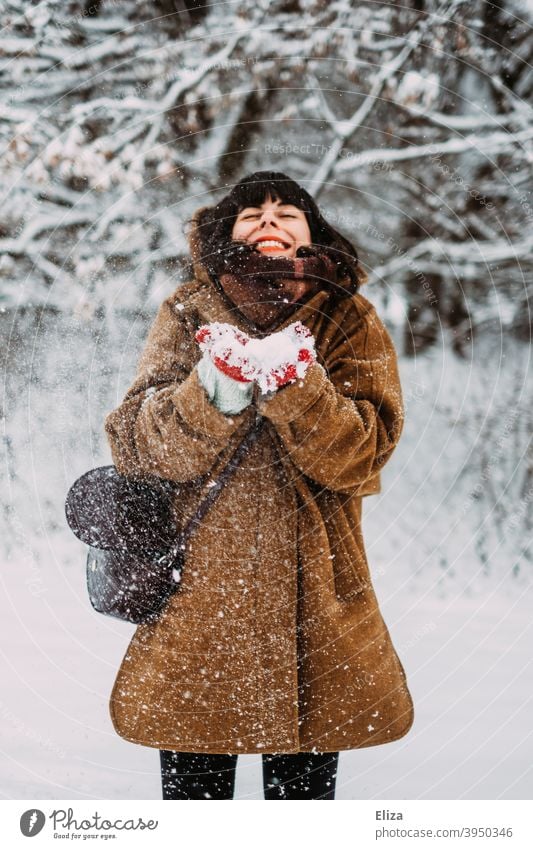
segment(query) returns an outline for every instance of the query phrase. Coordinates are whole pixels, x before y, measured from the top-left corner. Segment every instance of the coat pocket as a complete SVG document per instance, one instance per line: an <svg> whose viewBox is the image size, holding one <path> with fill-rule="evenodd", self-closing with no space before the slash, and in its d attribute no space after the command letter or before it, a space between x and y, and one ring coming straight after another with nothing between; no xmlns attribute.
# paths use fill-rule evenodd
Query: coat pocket
<svg viewBox="0 0 533 849"><path fill-rule="evenodd" d="M369 573L364 554L359 547L351 526L346 517L343 506L338 499L339 498L329 496L328 501L328 514L325 522L330 545L330 554L337 598L343 601L350 601L366 589L369 583Z"/></svg>

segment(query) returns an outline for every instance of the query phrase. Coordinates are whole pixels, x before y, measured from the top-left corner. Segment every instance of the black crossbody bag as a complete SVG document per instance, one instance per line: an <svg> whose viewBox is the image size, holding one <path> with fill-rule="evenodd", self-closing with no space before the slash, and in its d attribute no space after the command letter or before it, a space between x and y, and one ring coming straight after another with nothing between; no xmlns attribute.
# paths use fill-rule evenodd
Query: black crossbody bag
<svg viewBox="0 0 533 849"><path fill-rule="evenodd" d="M86 568L87 586L91 604L97 612L137 624L155 621L172 594L179 588L188 540L220 493L261 430L260 420L255 422L185 527L177 528L172 509L173 500L179 496L179 484L165 479L135 479L119 474L114 465L99 467L84 474L70 487L65 504L66 519L75 536L89 546Z"/></svg>

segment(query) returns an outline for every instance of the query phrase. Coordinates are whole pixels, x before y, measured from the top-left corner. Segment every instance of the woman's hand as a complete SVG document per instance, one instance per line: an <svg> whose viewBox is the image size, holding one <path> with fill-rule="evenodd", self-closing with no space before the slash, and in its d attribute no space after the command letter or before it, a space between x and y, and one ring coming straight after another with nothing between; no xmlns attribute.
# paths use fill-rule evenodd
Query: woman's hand
<svg viewBox="0 0 533 849"><path fill-rule="evenodd" d="M295 322L282 330L267 337L268 343L274 356L266 370L262 380L258 380L263 392L270 392L304 377L309 365L316 361L316 353L314 343L314 338L308 328L301 322Z"/></svg>
<svg viewBox="0 0 533 849"><path fill-rule="evenodd" d="M194 336L204 354L197 367L198 376L212 403L224 414L236 414L249 405L253 396L253 387L256 364L250 361L245 349L249 338L232 325L214 322L214 323L201 326Z"/></svg>
<svg viewBox="0 0 533 849"><path fill-rule="evenodd" d="M298 321L281 330L261 339L253 339L230 324L215 322L200 327L194 336L202 351L210 357L214 365L229 378L244 383L256 381L264 393L275 391L279 388L298 379L303 378L310 364L316 360L316 355L313 336L309 330L302 322Z"/></svg>
<svg viewBox="0 0 533 849"><path fill-rule="evenodd" d="M253 382L234 379L215 366L207 351L205 351L197 367L197 371L200 382L206 391L211 402L222 412L226 414L235 414L240 412L250 404L253 396Z"/></svg>
<svg viewBox="0 0 533 849"><path fill-rule="evenodd" d="M219 322L214 322L200 327L195 334L195 338L204 354L208 356L219 371L236 381L249 384L255 380L260 364L248 348L249 337L230 324Z"/></svg>

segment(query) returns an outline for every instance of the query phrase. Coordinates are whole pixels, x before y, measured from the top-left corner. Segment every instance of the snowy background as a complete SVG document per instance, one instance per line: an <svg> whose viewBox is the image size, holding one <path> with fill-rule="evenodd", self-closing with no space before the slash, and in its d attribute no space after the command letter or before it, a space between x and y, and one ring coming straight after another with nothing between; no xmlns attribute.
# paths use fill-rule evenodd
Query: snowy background
<svg viewBox="0 0 533 849"><path fill-rule="evenodd" d="M186 225L194 208L221 197L229 185L256 168L272 166L298 179L314 194L330 221L354 241L371 280L363 293L374 302L396 341L407 413L404 435L383 476L383 493L364 500L364 533L376 591L415 702L415 723L407 736L395 743L341 754L337 798L529 799L533 792L531 709L531 604L533 465L531 454L530 302L532 277L531 178L533 111L526 94L531 90L532 3L447 0L394 5L296 0L270 3L74 2L8 3L3 4L0 37L0 180L0 352L1 374L0 552L2 589L0 732L2 798L161 798L157 751L127 743L115 735L107 711L108 693L134 627L94 614L84 587L84 548L65 527L63 504L68 487L86 469L110 462L102 418L123 398L156 307L188 274ZM240 756L236 798L261 799L260 757Z"/></svg>

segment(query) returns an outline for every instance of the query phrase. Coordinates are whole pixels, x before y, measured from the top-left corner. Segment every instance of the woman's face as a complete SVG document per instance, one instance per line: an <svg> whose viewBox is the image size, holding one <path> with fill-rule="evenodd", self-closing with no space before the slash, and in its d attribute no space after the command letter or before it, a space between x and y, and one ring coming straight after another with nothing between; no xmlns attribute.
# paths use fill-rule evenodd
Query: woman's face
<svg viewBox="0 0 533 849"><path fill-rule="evenodd" d="M267 255L293 257L300 246L311 244L311 234L305 213L296 206L284 203L278 199L273 201L269 195L260 207L247 207L240 211L235 220L232 232L232 239L253 243L258 251Z"/></svg>

